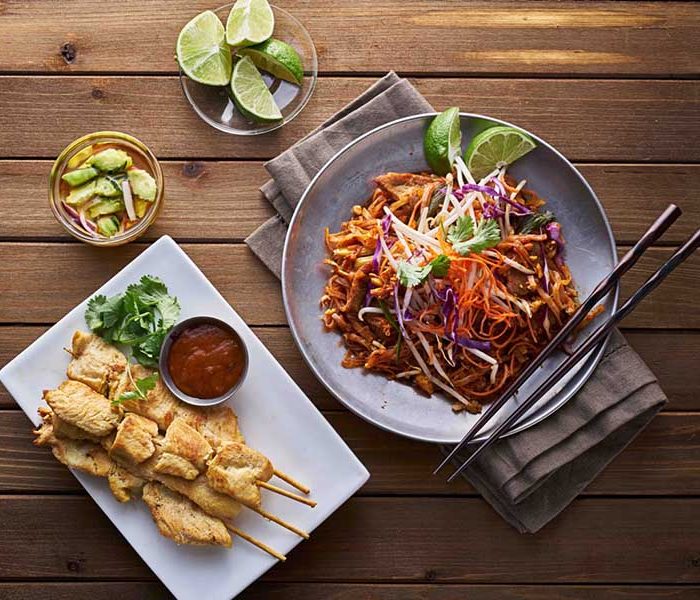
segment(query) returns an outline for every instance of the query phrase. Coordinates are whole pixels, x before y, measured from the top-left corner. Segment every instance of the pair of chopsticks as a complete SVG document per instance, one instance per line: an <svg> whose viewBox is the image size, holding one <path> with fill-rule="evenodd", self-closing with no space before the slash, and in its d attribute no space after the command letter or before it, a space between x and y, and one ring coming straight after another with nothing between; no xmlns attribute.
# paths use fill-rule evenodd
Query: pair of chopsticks
<svg viewBox="0 0 700 600"><path fill-rule="evenodd" d="M565 342L592 309L618 284L620 279L638 260L653 243L658 240L683 211L671 203L656 220L637 243L625 255L579 307L560 331L506 389L502 394L484 413L470 430L435 470L433 474L437 473L477 436L484 427L543 363L551 355ZM566 373L608 336L612 329L623 319L678 266L688 258L700 245L700 230L696 230L694 234L674 252L672 256L620 307L611 315L528 397L482 442L448 479L449 483L469 466L481 453L505 435L530 408L557 384Z"/></svg>

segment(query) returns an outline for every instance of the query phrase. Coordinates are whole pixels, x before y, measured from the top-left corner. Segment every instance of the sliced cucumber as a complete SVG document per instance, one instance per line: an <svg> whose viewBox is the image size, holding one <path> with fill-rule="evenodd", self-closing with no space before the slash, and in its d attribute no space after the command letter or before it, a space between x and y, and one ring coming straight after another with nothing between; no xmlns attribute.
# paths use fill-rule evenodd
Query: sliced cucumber
<svg viewBox="0 0 700 600"><path fill-rule="evenodd" d="M123 201L121 200L105 198L90 207L87 212L89 218L94 219L100 216L116 213L122 211L125 207Z"/></svg>
<svg viewBox="0 0 700 600"><path fill-rule="evenodd" d="M95 195L95 181L93 180L87 183L86 183L81 186L74 189L69 193L65 200L68 205L75 206L81 205L90 199Z"/></svg>
<svg viewBox="0 0 700 600"><path fill-rule="evenodd" d="M104 216L99 218L96 222L97 229L99 233L107 237L111 237L116 234L119 230L120 222L118 218L112 214L108 216Z"/></svg>
<svg viewBox="0 0 700 600"><path fill-rule="evenodd" d="M78 186L95 178L99 173L95 168L91 167L79 169L62 174L62 180L72 187Z"/></svg>
<svg viewBox="0 0 700 600"><path fill-rule="evenodd" d="M113 148L109 148L94 155L89 160L91 165L103 172L107 173L111 173L123 170L134 164L131 158L125 151Z"/></svg>
<svg viewBox="0 0 700 600"><path fill-rule="evenodd" d="M95 194L106 197L112 198L121 196L122 194L121 184L117 178L112 176L107 175L97 178L95 186Z"/></svg>
<svg viewBox="0 0 700 600"><path fill-rule="evenodd" d="M157 189L155 179L145 170L136 168L128 170L128 177L131 188L134 194L140 198L150 202L155 200Z"/></svg>

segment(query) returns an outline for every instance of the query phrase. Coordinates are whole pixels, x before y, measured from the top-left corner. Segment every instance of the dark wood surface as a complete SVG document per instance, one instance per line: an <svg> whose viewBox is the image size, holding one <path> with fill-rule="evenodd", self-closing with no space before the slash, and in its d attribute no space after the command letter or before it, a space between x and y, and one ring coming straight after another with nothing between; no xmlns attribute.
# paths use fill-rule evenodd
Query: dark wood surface
<svg viewBox="0 0 700 600"><path fill-rule="evenodd" d="M8 0L0 3L0 360L2 366L161 234L174 236L245 319L373 474L367 485L288 558L240 596L247 599L370 600L542 599L689 600L700 596L700 256L693 257L623 325L625 335L658 376L671 401L663 412L559 518L534 537L517 534L463 481L449 486L430 473L439 456L435 448L401 439L374 428L347 412L316 382L294 346L285 321L278 284L241 241L272 213L256 189L267 179L262 163L311 130L391 68L408 77L438 110L451 105L513 121L546 138L574 161L594 187L609 214L618 244L623 251L670 200L680 204L686 215L625 281L625 296L698 224L700 168L700 5L690 2L448 2L405 0L277 0L306 24L317 46L321 76L312 101L294 122L274 134L255 139L233 138L217 133L199 121L182 97L172 56L178 29L197 12L216 5L206 0L127 0L111 3ZM30 423L4 389L0 393L0 599L168 599L169 594L64 468L31 444ZM50 161L71 139L97 129L125 130L144 140L162 160L167 182L167 208L143 241L111 252L76 244L53 220L45 200ZM264 308L255 299L263 295L270 300Z"/></svg>

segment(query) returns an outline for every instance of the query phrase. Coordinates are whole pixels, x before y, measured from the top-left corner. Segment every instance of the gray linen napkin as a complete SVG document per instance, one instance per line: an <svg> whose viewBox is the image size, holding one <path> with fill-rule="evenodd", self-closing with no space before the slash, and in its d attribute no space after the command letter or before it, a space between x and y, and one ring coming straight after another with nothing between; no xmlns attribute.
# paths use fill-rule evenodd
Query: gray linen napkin
<svg viewBox="0 0 700 600"><path fill-rule="evenodd" d="M653 374L619 332L614 332L609 340L604 356L592 377L564 407L539 424L516 435L503 439L482 455L463 475L505 519L521 532L534 533L560 513L650 421L667 401ZM273 178L260 189L279 214L265 223L246 239L248 246L279 279L284 241L288 224L294 209L309 182L326 161L350 141L381 124L404 116L432 111L432 107L410 83L391 72L302 140L264 165Z"/></svg>

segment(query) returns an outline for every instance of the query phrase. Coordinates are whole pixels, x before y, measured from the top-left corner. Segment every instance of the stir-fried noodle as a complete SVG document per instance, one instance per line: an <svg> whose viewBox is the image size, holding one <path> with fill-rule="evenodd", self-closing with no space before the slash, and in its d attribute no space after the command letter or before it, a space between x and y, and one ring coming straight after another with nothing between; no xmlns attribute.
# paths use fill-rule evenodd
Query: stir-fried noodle
<svg viewBox="0 0 700 600"><path fill-rule="evenodd" d="M577 294L564 258L562 231L554 216L543 208L545 202L500 169L476 183L461 160L457 160L455 173L443 178L428 174L388 173L376 178L376 188L366 205L353 207L352 218L342 224L339 232L325 234L331 272L321 303L325 328L342 333L347 351L342 364L347 368L362 367L411 384L428 396L438 391L454 402L453 409L480 412L482 405L497 398L501 389L548 343L577 307Z"/></svg>

